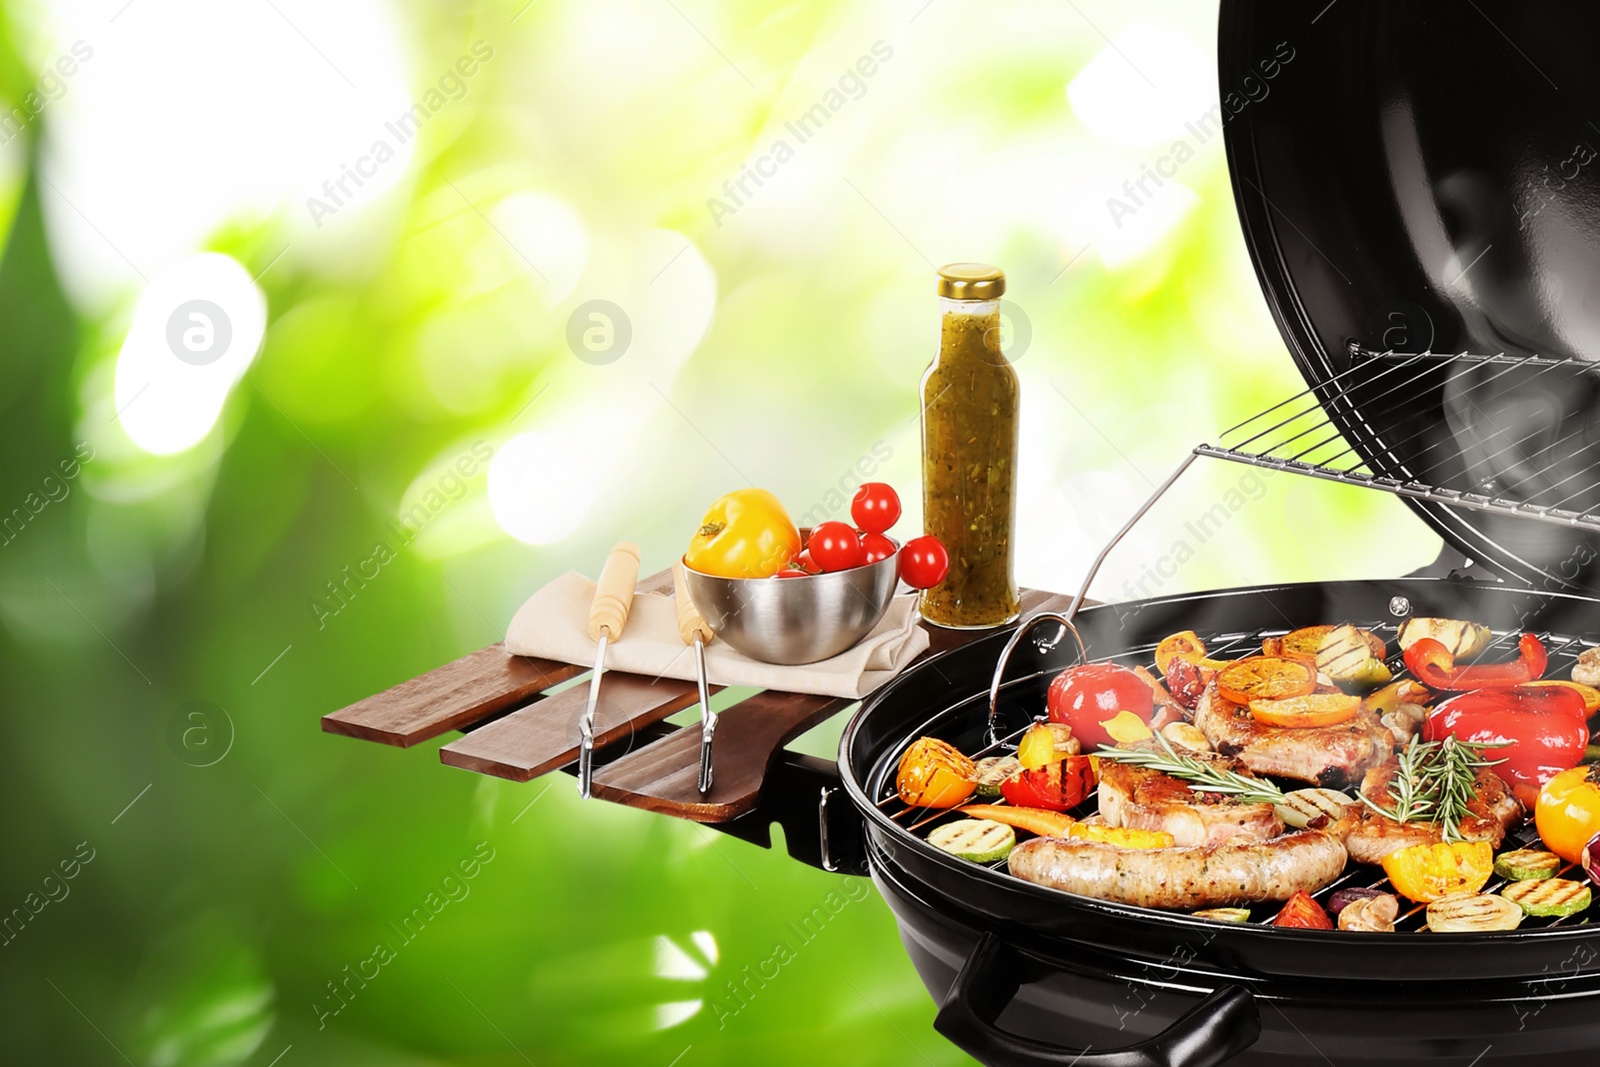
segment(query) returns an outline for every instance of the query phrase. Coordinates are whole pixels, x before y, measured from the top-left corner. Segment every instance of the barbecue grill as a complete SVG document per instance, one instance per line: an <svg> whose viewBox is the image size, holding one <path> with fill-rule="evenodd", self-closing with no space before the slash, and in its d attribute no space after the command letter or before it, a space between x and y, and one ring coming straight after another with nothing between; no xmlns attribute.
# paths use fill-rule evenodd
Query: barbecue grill
<svg viewBox="0 0 1600 1067"><path fill-rule="evenodd" d="M936 631L931 654L868 699L846 727L837 764L785 751L786 742L849 705L845 700L763 692L721 713L712 792L696 790L700 732L664 723L694 699L693 684L610 675L596 724L595 797L699 821L764 846L778 822L792 856L827 870L870 875L897 917L907 950L940 1009L935 1027L984 1063L1100 1067L1200 1067L1215 1064L1557 1064L1600 1046L1600 939L1591 911L1492 934L1428 934L1416 909L1384 935L1271 928L1268 906L1236 926L1065 894L941 852L922 839L936 814L903 808L892 783L900 753L919 735L941 736L967 752L1005 752L1041 710L1050 677L1082 660L1146 663L1161 636L1192 628L1222 657L1299 626L1348 619L1387 637L1411 614L1467 618L1490 625L1501 648L1526 629L1545 637L1556 677L1600 637L1596 541L1600 531L1600 401L1592 362L1600 355L1600 150L1599 14L1573 4L1552 12L1489 2L1421 4L1223 0L1218 50L1226 145L1242 226L1266 296L1308 389L1194 449L1093 563L1076 597L1026 592L1022 625L984 635ZM1203 457L1393 492L1444 537L1456 567L1448 575L1258 587L1096 606L1086 598L1100 565L1161 494ZM444 763L522 781L574 763L582 692L544 693L582 668L509 656L495 646L324 718L325 730L403 746L458 728L468 732L440 750ZM1347 885L1381 885L1379 870L1354 866L1318 896Z"/></svg>

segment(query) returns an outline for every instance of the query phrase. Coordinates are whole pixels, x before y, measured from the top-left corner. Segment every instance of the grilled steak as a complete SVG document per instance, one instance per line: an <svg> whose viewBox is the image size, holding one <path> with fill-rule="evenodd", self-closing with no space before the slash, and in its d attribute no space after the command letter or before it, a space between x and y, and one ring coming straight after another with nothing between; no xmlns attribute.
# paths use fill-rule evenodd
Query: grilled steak
<svg viewBox="0 0 1600 1067"><path fill-rule="evenodd" d="M1365 772L1390 758L1395 737L1376 715L1362 708L1351 720L1334 726L1301 728L1274 727L1257 722L1247 708L1234 704L1219 695L1214 682L1207 686L1197 706L1194 722L1220 754L1235 756L1252 773L1304 780L1325 787L1340 788L1359 780Z"/></svg>
<svg viewBox="0 0 1600 1067"><path fill-rule="evenodd" d="M1350 807L1332 832L1342 836L1351 859L1361 863L1378 864L1390 853L1411 845L1437 843L1443 839L1438 824L1425 822L1399 823L1359 804ZM1470 815L1459 823L1462 836L1469 841L1484 840L1498 848L1509 827L1520 817L1521 809L1503 781L1488 768L1479 768L1476 774L1476 795L1468 806ZM1393 799L1390 791L1397 765L1392 761L1368 771L1362 783L1361 792L1380 806L1391 809Z"/></svg>
<svg viewBox="0 0 1600 1067"><path fill-rule="evenodd" d="M1284 826L1271 804L1244 803L1219 794L1195 792L1187 783L1157 770L1101 760L1098 793L1099 810L1109 826L1171 832L1177 846L1219 845L1227 841L1238 843L1267 841L1281 833Z"/></svg>
<svg viewBox="0 0 1600 1067"><path fill-rule="evenodd" d="M1343 871L1348 853L1337 837L1308 829L1258 843L1147 850L1124 849L1102 843L1073 839L1035 838L1015 847L1008 860L1009 872L1022 879L1085 896L1145 907L1188 910L1265 901L1286 901L1298 888L1313 892L1334 880Z"/></svg>

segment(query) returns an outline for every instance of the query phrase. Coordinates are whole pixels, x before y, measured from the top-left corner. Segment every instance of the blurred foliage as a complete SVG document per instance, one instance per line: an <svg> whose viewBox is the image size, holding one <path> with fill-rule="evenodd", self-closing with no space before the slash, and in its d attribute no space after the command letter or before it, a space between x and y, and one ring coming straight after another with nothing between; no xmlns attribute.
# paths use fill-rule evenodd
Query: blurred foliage
<svg viewBox="0 0 1600 1067"><path fill-rule="evenodd" d="M93 40L94 58L0 155L16 176L0 262L0 511L65 485L0 551L7 843L0 910L24 909L0 952L7 1061L172 1065L449 1064L955 1064L965 1059L930 1030L933 1009L877 896L853 900L736 1014L726 989L842 881L695 826L579 800L565 776L520 786L440 767L428 744L406 753L319 734L318 716L493 641L526 594L569 567L593 571L615 539L639 541L647 570L667 565L708 501L745 481L770 486L802 514L841 485L877 442L917 524L917 382L937 336L931 266L982 258L1004 265L1032 342L1016 355L1025 390L1020 579L1061 589L1186 448L1293 389L1296 378L1261 299L1239 235L1220 144L1210 144L1173 187L1178 207L1142 245L1119 246L1102 202L1160 146L1110 142L1069 104L1066 88L1135 16L1111 5L955 4L467 2L94 7L18 0L0 5L0 92L12 107L72 40ZM113 392L116 363L148 280L200 249L228 253L259 279L270 321L260 354L197 445L153 456L127 430ZM1165 589L1398 572L1429 560L1436 542L1394 501L1275 481ZM495 52L392 163L319 227L306 204L482 40ZM881 41L893 51L787 164L721 218L711 206ZM1102 580L1111 595L1241 475L1204 469L1124 546ZM578 360L567 339L575 308L610 299L632 319L634 343L614 364ZM435 487L453 499L345 604L328 594ZM1207 71L1214 9L1166 1L1138 10ZM453 485L447 468L479 442L516 459ZM1216 93L1205 79L1171 86L1179 121ZM96 853L68 882L60 872L82 841ZM195 728L179 709L198 699L220 709ZM177 738L203 727L207 765ZM58 475L81 446L93 450L75 478ZM837 720L804 743L831 752ZM1320 543L1282 537L1288 519Z"/></svg>

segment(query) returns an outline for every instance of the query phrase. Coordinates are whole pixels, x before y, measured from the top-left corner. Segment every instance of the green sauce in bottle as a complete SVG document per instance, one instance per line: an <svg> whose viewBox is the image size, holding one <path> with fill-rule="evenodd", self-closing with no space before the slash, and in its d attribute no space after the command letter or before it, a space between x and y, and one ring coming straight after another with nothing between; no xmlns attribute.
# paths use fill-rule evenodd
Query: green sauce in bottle
<svg viewBox="0 0 1600 1067"><path fill-rule="evenodd" d="M1012 560L1018 442L1019 382L1015 371L1001 352L999 299L1006 289L1002 271L984 264L958 263L940 269L941 340L939 352L922 379L922 424L924 531L942 541L951 559L946 580L921 594L920 614L931 623L954 628L988 628L1016 620L1020 608Z"/></svg>

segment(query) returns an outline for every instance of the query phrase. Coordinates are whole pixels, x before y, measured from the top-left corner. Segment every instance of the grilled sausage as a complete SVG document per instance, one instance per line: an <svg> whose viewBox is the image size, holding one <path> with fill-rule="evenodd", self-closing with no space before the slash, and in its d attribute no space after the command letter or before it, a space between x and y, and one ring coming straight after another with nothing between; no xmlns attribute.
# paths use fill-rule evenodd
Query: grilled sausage
<svg viewBox="0 0 1600 1067"><path fill-rule="evenodd" d="M1037 837L1014 848L1008 860L1010 873L1020 878L1076 894L1143 907L1188 910L1265 901L1286 901L1298 888L1313 892L1334 880L1346 866L1347 853L1340 839L1320 831L1304 830L1259 843L1135 850L1084 840Z"/></svg>

